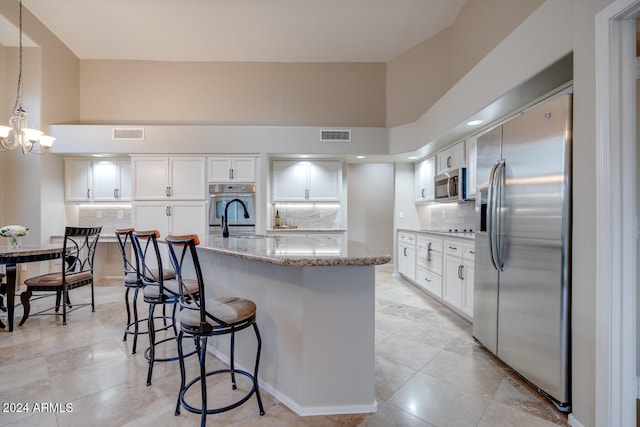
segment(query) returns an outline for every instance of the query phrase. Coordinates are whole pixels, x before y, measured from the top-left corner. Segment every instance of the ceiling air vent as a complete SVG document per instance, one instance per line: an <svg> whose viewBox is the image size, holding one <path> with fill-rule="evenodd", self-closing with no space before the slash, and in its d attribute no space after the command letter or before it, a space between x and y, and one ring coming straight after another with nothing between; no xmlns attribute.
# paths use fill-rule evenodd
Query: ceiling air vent
<svg viewBox="0 0 640 427"><path fill-rule="evenodd" d="M351 130L320 130L320 140L323 142L351 142Z"/></svg>
<svg viewBox="0 0 640 427"><path fill-rule="evenodd" d="M144 128L112 128L112 140L144 140Z"/></svg>

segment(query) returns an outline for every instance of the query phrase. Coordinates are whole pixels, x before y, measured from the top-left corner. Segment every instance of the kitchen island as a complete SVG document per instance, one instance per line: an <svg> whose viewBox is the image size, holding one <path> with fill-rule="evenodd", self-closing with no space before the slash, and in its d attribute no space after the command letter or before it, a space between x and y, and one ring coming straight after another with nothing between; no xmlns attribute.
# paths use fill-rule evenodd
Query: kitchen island
<svg viewBox="0 0 640 427"><path fill-rule="evenodd" d="M293 236L211 238L197 247L208 296L237 296L253 300L257 306L257 320L263 342L259 374L260 386L300 415L359 413L375 412L377 408L374 390L375 369L374 362L375 265L387 263L392 257L359 242L349 241L339 236ZM236 364L245 369L253 367L256 344L254 335L241 333L236 338ZM209 341L209 350L228 362L229 339Z"/></svg>

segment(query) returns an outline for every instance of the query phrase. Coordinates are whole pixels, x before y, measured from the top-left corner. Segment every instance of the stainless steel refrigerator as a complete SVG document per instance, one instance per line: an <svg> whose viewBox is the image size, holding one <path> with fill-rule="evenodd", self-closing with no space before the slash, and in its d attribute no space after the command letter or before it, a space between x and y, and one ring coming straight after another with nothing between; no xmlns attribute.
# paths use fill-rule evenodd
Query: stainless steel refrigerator
<svg viewBox="0 0 640 427"><path fill-rule="evenodd" d="M540 104L479 136L477 140L477 178L473 334L474 338L564 411L570 411L570 314L571 212L571 136L572 94L563 94Z"/></svg>

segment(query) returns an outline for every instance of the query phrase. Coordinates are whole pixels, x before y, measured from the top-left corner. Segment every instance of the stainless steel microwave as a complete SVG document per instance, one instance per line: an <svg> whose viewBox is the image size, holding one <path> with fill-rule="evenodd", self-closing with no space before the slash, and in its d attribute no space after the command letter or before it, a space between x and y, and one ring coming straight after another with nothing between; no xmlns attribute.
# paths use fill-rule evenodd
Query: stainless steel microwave
<svg viewBox="0 0 640 427"><path fill-rule="evenodd" d="M467 199L466 190L466 167L460 167L462 168L453 169L435 177L435 201L440 202L450 202L463 201Z"/></svg>

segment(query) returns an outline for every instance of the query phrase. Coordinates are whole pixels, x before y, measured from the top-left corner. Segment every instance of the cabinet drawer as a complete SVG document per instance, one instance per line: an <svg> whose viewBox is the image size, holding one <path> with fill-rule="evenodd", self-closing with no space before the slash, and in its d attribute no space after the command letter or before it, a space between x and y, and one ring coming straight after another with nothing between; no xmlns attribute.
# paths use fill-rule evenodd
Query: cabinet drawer
<svg viewBox="0 0 640 427"><path fill-rule="evenodd" d="M461 242L449 240L444 241L444 250L445 254L453 256L462 256L463 252L463 245Z"/></svg>
<svg viewBox="0 0 640 427"><path fill-rule="evenodd" d="M417 238L417 244L420 249L421 245L428 249L430 243L431 245L431 250L437 252L442 252L443 244L443 238L434 237L429 235L419 235Z"/></svg>
<svg viewBox="0 0 640 427"><path fill-rule="evenodd" d="M426 248L422 250L418 250L417 260L417 265L427 269L436 274L442 275L442 255L440 252L436 252L432 250L430 254Z"/></svg>
<svg viewBox="0 0 640 427"><path fill-rule="evenodd" d="M423 268L418 267L416 271L416 283L422 288L426 290L434 295L439 298L442 298L442 281L441 277Z"/></svg>
<svg viewBox="0 0 640 427"><path fill-rule="evenodd" d="M469 243L465 243L464 245L463 243L463 259L469 261L474 262L475 258L475 250L474 245Z"/></svg>
<svg viewBox="0 0 640 427"><path fill-rule="evenodd" d="M399 242L411 245L415 245L416 239L416 238L415 234L403 233L399 233L398 236Z"/></svg>

